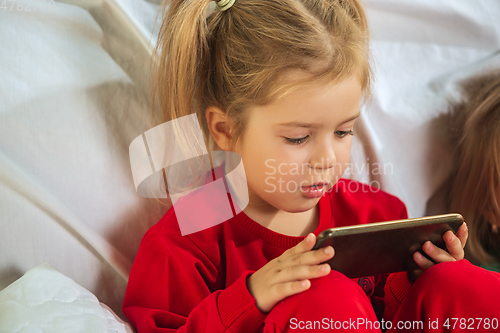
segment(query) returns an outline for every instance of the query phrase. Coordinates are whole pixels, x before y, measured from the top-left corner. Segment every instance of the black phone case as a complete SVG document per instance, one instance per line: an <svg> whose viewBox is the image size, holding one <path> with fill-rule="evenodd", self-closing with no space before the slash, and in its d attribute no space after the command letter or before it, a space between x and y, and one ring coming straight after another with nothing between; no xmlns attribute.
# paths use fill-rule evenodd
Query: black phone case
<svg viewBox="0 0 500 333"><path fill-rule="evenodd" d="M332 269L339 271L352 278L419 269L412 257L414 251L419 251L425 256L430 259L422 250L422 245L428 240L440 248L445 249L445 244L441 236L447 231L452 229L455 234L463 222L463 217L459 214L446 214L419 218L384 222L348 227L334 228L325 230L319 234L313 250L330 245L335 249L335 256L328 261Z"/></svg>

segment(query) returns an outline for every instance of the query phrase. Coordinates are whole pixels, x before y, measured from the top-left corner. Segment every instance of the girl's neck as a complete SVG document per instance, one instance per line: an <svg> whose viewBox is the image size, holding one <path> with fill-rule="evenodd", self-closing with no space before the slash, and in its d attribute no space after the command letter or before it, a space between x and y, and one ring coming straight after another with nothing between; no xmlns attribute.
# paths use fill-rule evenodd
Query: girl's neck
<svg viewBox="0 0 500 333"><path fill-rule="evenodd" d="M314 232L317 228L319 224L319 212L318 205L308 211L300 213L291 213L280 210L274 213L266 213L253 208L249 204L243 211L247 216L261 225L275 232L291 236L305 236L311 232Z"/></svg>

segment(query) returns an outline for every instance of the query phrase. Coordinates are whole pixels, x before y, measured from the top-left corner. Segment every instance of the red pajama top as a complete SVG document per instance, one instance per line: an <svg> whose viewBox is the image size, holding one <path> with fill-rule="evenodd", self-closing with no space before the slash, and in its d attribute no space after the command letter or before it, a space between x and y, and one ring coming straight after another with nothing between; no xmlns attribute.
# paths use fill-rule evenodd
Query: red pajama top
<svg viewBox="0 0 500 333"><path fill-rule="evenodd" d="M159 222L148 230L142 240L130 274L123 305L123 312L139 333L168 332L259 332L266 316L255 306L255 300L247 289L246 278L271 260L279 256L286 250L298 244L305 236L288 236L269 230L251 219L243 212L220 224L198 232L182 236L180 231L175 212L172 206ZM319 225L314 232L316 236L325 229L329 228L407 218L407 211L403 202L396 197L368 185L348 179L340 179L329 192L325 193L319 200ZM396 274L355 279L371 299L377 314L389 320L393 318L406 292L411 285L404 271Z"/></svg>

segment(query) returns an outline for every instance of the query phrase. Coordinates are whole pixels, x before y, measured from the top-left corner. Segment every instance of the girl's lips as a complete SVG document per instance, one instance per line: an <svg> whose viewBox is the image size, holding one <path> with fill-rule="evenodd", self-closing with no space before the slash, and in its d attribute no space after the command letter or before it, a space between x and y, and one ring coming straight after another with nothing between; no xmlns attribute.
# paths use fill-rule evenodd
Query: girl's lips
<svg viewBox="0 0 500 333"><path fill-rule="evenodd" d="M303 185L302 190L305 196L312 198L317 198L323 196L326 186L325 187L326 183L321 183L320 185L314 186L304 186Z"/></svg>
<svg viewBox="0 0 500 333"><path fill-rule="evenodd" d="M327 185L329 183L325 182L319 182L312 184L313 185L302 186L302 188L310 187L323 186Z"/></svg>

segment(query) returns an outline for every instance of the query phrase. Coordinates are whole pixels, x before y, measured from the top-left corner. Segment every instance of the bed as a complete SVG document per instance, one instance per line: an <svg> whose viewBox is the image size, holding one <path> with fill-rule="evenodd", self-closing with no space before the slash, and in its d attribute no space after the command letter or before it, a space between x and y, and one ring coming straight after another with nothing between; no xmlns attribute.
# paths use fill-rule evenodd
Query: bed
<svg viewBox="0 0 500 333"><path fill-rule="evenodd" d="M150 109L148 75L148 62L158 29L154 24L160 0L80 0L46 1L47 7L34 10L36 1L0 1L0 74L0 332L132 332L121 310L128 275L143 235L172 205L169 199L158 201L138 195L132 177L128 151L130 143L148 129ZM429 200L450 172L449 145L442 131L450 100L458 99L461 81L474 74L500 67L500 3L492 1L446 0L365 0L371 32L375 71L374 94L370 104L363 106L363 115L358 121L352 148L352 167L344 175L380 188L399 197L406 203L410 217L425 216ZM65 316L60 305L72 305L73 316Z"/></svg>

